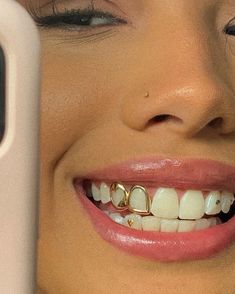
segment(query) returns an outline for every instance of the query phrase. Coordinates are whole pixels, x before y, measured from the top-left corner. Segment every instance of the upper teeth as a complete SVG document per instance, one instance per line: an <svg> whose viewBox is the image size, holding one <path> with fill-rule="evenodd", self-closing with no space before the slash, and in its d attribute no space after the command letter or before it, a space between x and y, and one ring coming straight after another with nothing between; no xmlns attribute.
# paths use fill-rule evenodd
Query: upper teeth
<svg viewBox="0 0 235 294"><path fill-rule="evenodd" d="M100 201L101 199L100 189L93 183L92 184L92 189L91 187L92 193L92 195L95 201Z"/></svg>
<svg viewBox="0 0 235 294"><path fill-rule="evenodd" d="M229 213L227 212L231 209L230 208L234 201L234 194L232 193L228 193L230 192L223 191L221 194L221 208L224 213Z"/></svg>
<svg viewBox="0 0 235 294"><path fill-rule="evenodd" d="M179 217L182 219L201 219L204 214L204 199L203 194L201 191L189 190L187 191L186 191L180 201Z"/></svg>
<svg viewBox="0 0 235 294"><path fill-rule="evenodd" d="M118 183L114 183L109 187L106 183L102 182L99 189L93 182L92 185L92 193L94 200L99 201L103 203L107 203L111 201L114 206L119 210L128 209L132 212L136 212L137 214L146 215L151 213L156 217L168 219L176 219L178 218L188 220L198 220L202 218L204 214L213 215L220 213L221 209L225 213L229 212L230 208L234 201L234 194L227 191L209 191L204 199L203 191L195 190L189 190L185 191L180 199L179 198L176 189L159 187L154 192L152 202L146 189L138 185L134 185L128 192L124 185Z"/></svg>
<svg viewBox="0 0 235 294"><path fill-rule="evenodd" d="M110 189L108 185L106 183L102 182L100 186L101 202L105 204L106 203L110 202Z"/></svg>
<svg viewBox="0 0 235 294"><path fill-rule="evenodd" d="M219 213L221 210L221 199L220 192L216 191L211 191L208 195L205 200L205 210L206 214L211 215Z"/></svg>
<svg viewBox="0 0 235 294"><path fill-rule="evenodd" d="M129 194L127 204L129 208L132 212L135 212L143 214L149 214L150 208L150 198L149 198L146 190L141 186L138 186L136 185L132 187Z"/></svg>
<svg viewBox="0 0 235 294"><path fill-rule="evenodd" d="M152 201L151 210L150 210L152 214L158 217L168 218L170 219L174 219L179 217L179 202L177 193L175 189L169 188L158 188L155 193Z"/></svg>
<svg viewBox="0 0 235 294"><path fill-rule="evenodd" d="M113 183L110 188L110 201L112 201L112 204L118 209L125 209L127 205L127 200L128 192L124 186L122 184L118 183Z"/></svg>

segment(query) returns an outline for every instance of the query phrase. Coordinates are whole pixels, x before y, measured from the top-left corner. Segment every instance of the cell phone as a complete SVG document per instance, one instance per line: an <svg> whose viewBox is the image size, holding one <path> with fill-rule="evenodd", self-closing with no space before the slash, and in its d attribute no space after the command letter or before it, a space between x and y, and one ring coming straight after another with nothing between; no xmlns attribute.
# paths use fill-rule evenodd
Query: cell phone
<svg viewBox="0 0 235 294"><path fill-rule="evenodd" d="M20 4L13 0L1 0L0 19L0 294L29 294L36 293L36 260L38 229L38 206L39 184L39 107L40 83L40 39L38 30L30 15Z"/></svg>

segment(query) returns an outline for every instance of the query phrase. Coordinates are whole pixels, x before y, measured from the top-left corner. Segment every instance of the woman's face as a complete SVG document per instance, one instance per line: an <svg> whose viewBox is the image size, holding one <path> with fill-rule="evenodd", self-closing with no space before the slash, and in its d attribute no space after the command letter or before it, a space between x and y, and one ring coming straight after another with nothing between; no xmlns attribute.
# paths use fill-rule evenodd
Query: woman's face
<svg viewBox="0 0 235 294"><path fill-rule="evenodd" d="M204 232L197 249L197 241L191 242L197 232L186 233L182 245L188 237L190 244L195 244L195 252L189 247L190 254L182 254L182 249L173 246L174 254L167 248L167 232L156 246L156 252L149 254L148 243L138 251L124 244L134 242L136 229L125 227L130 238L117 241L119 224L115 224L113 239L109 235L109 222L107 222L107 236L100 232L96 224L102 221L98 214L91 216L84 197L75 192L73 182L75 178L82 179L97 170L93 180L97 185L103 182L111 184L114 180L131 185L140 184L147 189L149 181L156 187L180 188L179 199L180 191L193 189L203 191L203 198L207 190L231 190L234 184L227 174L228 169L209 163L190 161L188 172L171 165L188 159L206 159L235 166L235 19L235 1L195 0L160 1L144 0L98 0L62 1L56 3L57 12L74 9L94 9L103 12L90 19L85 15L76 26L71 24L71 18L64 18L64 27L58 19L50 22L50 26L39 26L42 42L41 142L40 238L39 242L38 283L42 293L117 293L193 293L198 294L233 293L235 288L235 245L228 242L230 246L220 245L215 235L227 235L225 239L234 240L234 226L217 234L214 227ZM32 0L31 5L36 11L41 5L41 16L52 14L52 2ZM101 169L130 161L131 179L128 171L116 173L116 167L98 176ZM169 157L169 176L159 168ZM30 0L18 0L26 7ZM209 181L214 172L216 180ZM137 178L131 166L135 166ZM155 244L159 233L155 232ZM151 158L143 163L142 158ZM147 177L149 165L151 171ZM219 251L213 256L212 251ZM129 221L129 227L134 223Z"/></svg>

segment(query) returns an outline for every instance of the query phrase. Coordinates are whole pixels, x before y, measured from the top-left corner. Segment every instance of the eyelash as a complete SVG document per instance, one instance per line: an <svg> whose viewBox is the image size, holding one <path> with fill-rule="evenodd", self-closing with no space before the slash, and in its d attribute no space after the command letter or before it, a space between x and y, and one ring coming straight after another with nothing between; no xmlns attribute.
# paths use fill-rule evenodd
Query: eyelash
<svg viewBox="0 0 235 294"><path fill-rule="evenodd" d="M32 16L37 25L46 28L52 28L50 27L59 28L63 27L65 28L74 27L74 26L80 30L94 29L96 27L120 25L121 24L127 24L127 21L115 16L110 13L99 10L91 9L83 9L85 10L78 9L74 9L68 10L66 8L64 12L57 12L55 9L51 15L43 16L39 15L36 11L32 11ZM229 21L229 23L225 27L223 31L226 34L233 36L235 36L235 25L229 26L231 22L235 19L235 17ZM109 24L101 24L91 25L91 20L95 18L100 18L100 20L108 20Z"/></svg>
<svg viewBox="0 0 235 294"><path fill-rule="evenodd" d="M34 10L33 14L33 18L37 25L46 28L66 28L75 27L81 30L88 29L92 29L96 27L112 26L122 24L128 24L125 20L115 16L110 13L99 10L92 9L85 9L83 10L77 9L67 10L66 8L64 12L58 12L54 10L51 15L43 16L39 15ZM96 19L100 19L100 23L92 25L92 20ZM107 23L104 22L107 21Z"/></svg>

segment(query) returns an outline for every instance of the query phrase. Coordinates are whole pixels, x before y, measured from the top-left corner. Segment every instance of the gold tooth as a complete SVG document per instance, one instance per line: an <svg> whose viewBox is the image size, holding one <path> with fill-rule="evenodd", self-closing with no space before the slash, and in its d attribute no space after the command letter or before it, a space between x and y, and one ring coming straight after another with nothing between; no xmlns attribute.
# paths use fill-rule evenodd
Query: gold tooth
<svg viewBox="0 0 235 294"><path fill-rule="evenodd" d="M124 185L120 183L116 182L115 182L111 184L110 189L110 196L112 204L116 209L121 210L126 210L128 209L127 206L128 192ZM113 193L117 191L119 189L123 192L124 196L118 204L115 203L113 197Z"/></svg>
<svg viewBox="0 0 235 294"><path fill-rule="evenodd" d="M137 185L133 185L135 186L132 186L129 193L128 192L127 205L129 211L130 209L130 211L140 215L148 215L152 214L150 212L151 204L151 200L147 191L143 186ZM143 210L136 209L130 206L130 200L131 192L137 188L138 188L142 190L145 194L146 198L146 208L147 209Z"/></svg>
<svg viewBox="0 0 235 294"><path fill-rule="evenodd" d="M151 206L151 200L147 191L144 187L140 185L136 185L132 186L129 192L128 191L122 183L118 182L115 182L111 184L110 189L110 196L112 204L116 209L120 211L127 210L127 209L131 212L133 212L139 215L149 215L151 214L150 210ZM146 206L146 210L139 210L131 207L129 201L131 192L137 188L142 189L144 192L146 196L147 201ZM116 205L113 198L113 193L117 191L119 188L122 192L123 190L124 195L123 199Z"/></svg>
<svg viewBox="0 0 235 294"><path fill-rule="evenodd" d="M128 219L127 222L130 228L131 226L132 228L132 226L134 222L134 220L130 219Z"/></svg>

